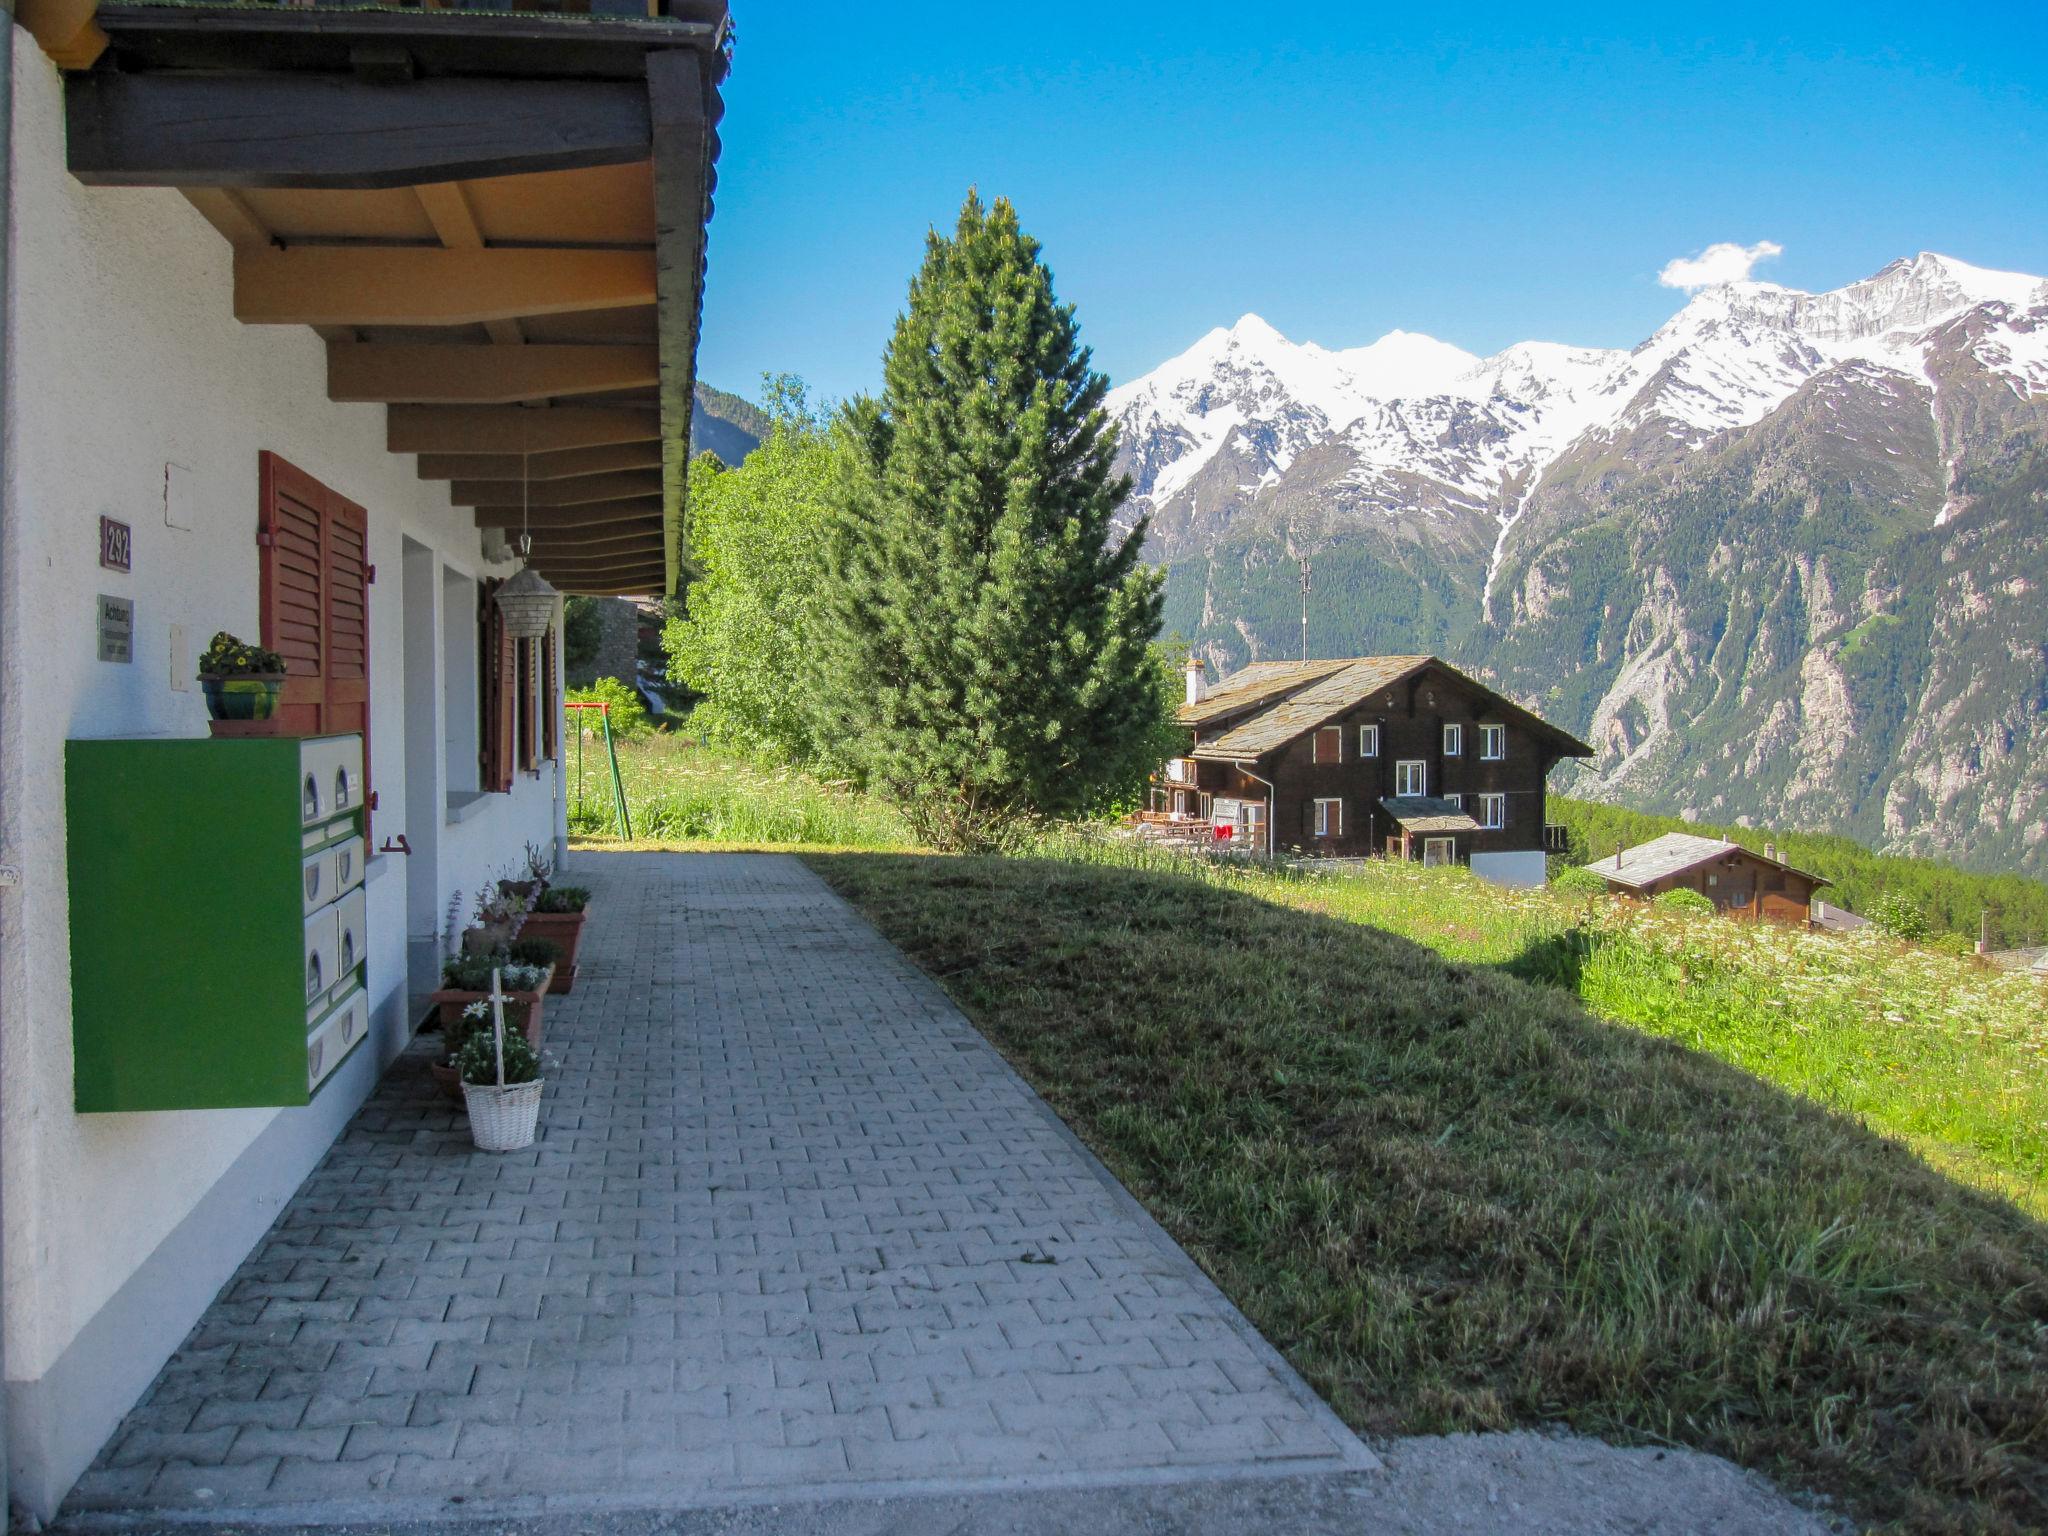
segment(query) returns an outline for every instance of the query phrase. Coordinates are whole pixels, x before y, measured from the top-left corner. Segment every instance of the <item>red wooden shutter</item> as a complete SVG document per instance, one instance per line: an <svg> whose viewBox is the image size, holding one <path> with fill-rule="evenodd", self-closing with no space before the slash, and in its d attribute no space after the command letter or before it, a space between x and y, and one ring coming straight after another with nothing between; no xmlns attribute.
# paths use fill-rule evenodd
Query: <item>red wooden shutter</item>
<svg viewBox="0 0 2048 1536"><path fill-rule="evenodd" d="M558 731L561 713L556 697L556 632L551 626L542 639L540 694L538 703L541 731L541 755L544 760L555 760L558 752Z"/></svg>
<svg viewBox="0 0 2048 1536"><path fill-rule="evenodd" d="M536 772L539 765L538 723L534 700L537 669L536 649L539 643L537 639L521 639L515 642L516 666L515 714L518 762L521 769L528 772Z"/></svg>
<svg viewBox="0 0 2048 1536"><path fill-rule="evenodd" d="M480 583L482 690L482 720L481 782L484 791L504 793L512 789L515 755L515 711L516 659L514 642L505 625L494 596L498 581Z"/></svg>
<svg viewBox="0 0 2048 1536"><path fill-rule="evenodd" d="M288 672L278 712L288 733L311 735L354 732L363 735L365 800L371 804L368 514L277 455L266 451L259 457L260 643L283 654Z"/></svg>

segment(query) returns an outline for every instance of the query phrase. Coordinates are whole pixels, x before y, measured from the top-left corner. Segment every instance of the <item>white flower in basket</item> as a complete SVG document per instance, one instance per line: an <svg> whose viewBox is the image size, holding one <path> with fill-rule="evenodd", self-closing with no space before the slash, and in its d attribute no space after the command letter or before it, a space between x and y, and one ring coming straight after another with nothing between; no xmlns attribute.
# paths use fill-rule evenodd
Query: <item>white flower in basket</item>
<svg viewBox="0 0 2048 1536"><path fill-rule="evenodd" d="M535 1140L543 1086L538 1055L520 1032L506 1035L502 972L493 970L490 1006L492 1028L488 1036L479 1030L468 1040L458 1061L474 1145L486 1151L513 1151L529 1146Z"/></svg>

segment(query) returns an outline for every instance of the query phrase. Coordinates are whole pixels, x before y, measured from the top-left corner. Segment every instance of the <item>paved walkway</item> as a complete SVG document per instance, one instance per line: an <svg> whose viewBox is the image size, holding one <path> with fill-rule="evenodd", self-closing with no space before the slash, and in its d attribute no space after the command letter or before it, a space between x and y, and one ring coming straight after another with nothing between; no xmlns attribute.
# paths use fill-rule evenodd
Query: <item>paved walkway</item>
<svg viewBox="0 0 2048 1536"><path fill-rule="evenodd" d="M573 873L598 891L577 991L546 1009L551 1068L538 1145L520 1154L474 1152L461 1117L431 1088L419 1048L396 1065L79 1484L67 1511L246 1511L274 1518L393 1518L431 1513L702 1505L751 1496L1148 1480L1371 1468L1373 1459L931 984L797 861L768 855L583 855Z"/></svg>

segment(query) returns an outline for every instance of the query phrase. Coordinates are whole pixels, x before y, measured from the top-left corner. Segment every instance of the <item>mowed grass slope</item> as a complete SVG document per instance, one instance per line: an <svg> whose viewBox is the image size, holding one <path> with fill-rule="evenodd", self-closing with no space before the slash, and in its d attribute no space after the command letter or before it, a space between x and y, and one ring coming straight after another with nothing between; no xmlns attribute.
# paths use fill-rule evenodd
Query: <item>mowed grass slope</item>
<svg viewBox="0 0 2048 1536"><path fill-rule="evenodd" d="M1589 1433L1702 1447L1850 1503L1863 1518L1914 1531L2031 1531L2048 1526L2048 1233L2012 1204L1961 1186L1863 1125L1711 1054L1594 1016L1575 993L1604 962L1549 896L1502 908L1383 885L1193 875L1064 859L959 860L905 855L811 855L809 861L940 982L1352 1424L1382 1434L1566 1423ZM1641 997L1681 996L1693 975L1644 976ZM1386 930L1399 922L1434 934L1431 946Z"/></svg>

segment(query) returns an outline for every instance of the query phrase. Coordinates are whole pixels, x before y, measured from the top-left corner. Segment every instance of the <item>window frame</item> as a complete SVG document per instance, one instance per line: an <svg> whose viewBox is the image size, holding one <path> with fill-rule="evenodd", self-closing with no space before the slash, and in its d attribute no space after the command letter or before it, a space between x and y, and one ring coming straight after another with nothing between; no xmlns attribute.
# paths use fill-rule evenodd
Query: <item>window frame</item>
<svg viewBox="0 0 2048 1536"><path fill-rule="evenodd" d="M1463 726L1461 722L1444 722L1442 729L1442 745L1443 755L1447 757L1463 757Z"/></svg>
<svg viewBox="0 0 2048 1536"><path fill-rule="evenodd" d="M1506 726L1502 724L1483 724L1479 726L1480 740L1480 750L1479 757L1481 761L1506 761Z"/></svg>
<svg viewBox="0 0 2048 1536"><path fill-rule="evenodd" d="M1361 760L1378 758L1380 743L1380 726L1376 723L1363 723L1359 725L1358 755Z"/></svg>
<svg viewBox="0 0 2048 1536"><path fill-rule="evenodd" d="M1506 830L1507 798L1505 792L1486 792L1478 795L1480 815L1477 819L1484 830Z"/></svg>
<svg viewBox="0 0 2048 1536"><path fill-rule="evenodd" d="M1460 810L1464 810L1465 795L1460 792L1446 794L1442 798Z"/></svg>
<svg viewBox="0 0 2048 1536"><path fill-rule="evenodd" d="M1450 867L1456 864L1456 840L1454 836L1426 836L1423 840L1421 861L1424 867ZM1430 849L1440 846L1445 850L1443 858L1436 864L1431 864Z"/></svg>
<svg viewBox="0 0 2048 1536"><path fill-rule="evenodd" d="M1395 762L1395 797L1400 798L1422 798L1428 795L1428 764L1426 759L1402 759ZM1420 787L1411 789L1404 786L1411 770L1420 778Z"/></svg>
<svg viewBox="0 0 2048 1536"><path fill-rule="evenodd" d="M1339 797L1315 797L1313 801L1314 809L1314 835L1318 838L1341 838L1343 834L1343 799ZM1334 806L1334 828L1330 824L1332 819L1326 810Z"/></svg>
<svg viewBox="0 0 2048 1536"><path fill-rule="evenodd" d="M1343 761L1343 731L1341 726L1326 726L1316 728L1311 734L1311 766L1328 766L1341 765ZM1325 736L1333 742L1335 756L1326 758L1323 754Z"/></svg>

